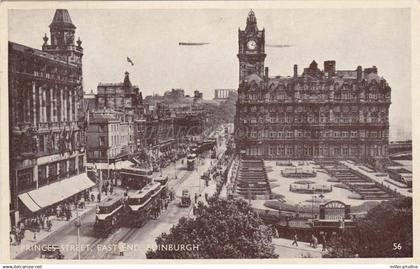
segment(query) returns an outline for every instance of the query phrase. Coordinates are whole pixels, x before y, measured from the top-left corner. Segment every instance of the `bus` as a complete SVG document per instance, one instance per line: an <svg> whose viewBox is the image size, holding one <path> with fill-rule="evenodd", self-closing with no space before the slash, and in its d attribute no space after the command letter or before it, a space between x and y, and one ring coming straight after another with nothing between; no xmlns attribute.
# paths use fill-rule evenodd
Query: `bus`
<svg viewBox="0 0 420 269"><path fill-rule="evenodd" d="M197 155L195 154L189 154L187 157L187 170L192 171L194 170L195 162Z"/></svg>
<svg viewBox="0 0 420 269"><path fill-rule="evenodd" d="M138 190L141 189L149 183L151 182L151 176L153 172L151 170L147 169L143 169L132 167L128 168L124 168L120 170L121 186L123 187L127 187L130 189Z"/></svg>
<svg viewBox="0 0 420 269"><path fill-rule="evenodd" d="M97 206L95 223L94 224L94 230L96 237L105 237L112 233L114 229L118 228L123 217L125 213L122 197L111 197L104 201L103 201Z"/></svg>
<svg viewBox="0 0 420 269"><path fill-rule="evenodd" d="M153 206L160 206L161 198L161 193L163 189L161 183L151 183L147 185L141 190L137 191L133 194L128 196L127 203L129 208L129 212L127 216L127 223L129 226L140 227L147 221L150 215Z"/></svg>

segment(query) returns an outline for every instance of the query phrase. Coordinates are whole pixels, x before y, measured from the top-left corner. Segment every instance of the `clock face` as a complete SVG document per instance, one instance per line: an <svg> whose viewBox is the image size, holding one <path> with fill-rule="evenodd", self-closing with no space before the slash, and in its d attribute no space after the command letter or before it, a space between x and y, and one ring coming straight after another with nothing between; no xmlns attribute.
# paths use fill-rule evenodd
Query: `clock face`
<svg viewBox="0 0 420 269"><path fill-rule="evenodd" d="M256 49L257 45L255 41L256 40L251 40L249 41L248 41L247 45L248 49L252 50Z"/></svg>

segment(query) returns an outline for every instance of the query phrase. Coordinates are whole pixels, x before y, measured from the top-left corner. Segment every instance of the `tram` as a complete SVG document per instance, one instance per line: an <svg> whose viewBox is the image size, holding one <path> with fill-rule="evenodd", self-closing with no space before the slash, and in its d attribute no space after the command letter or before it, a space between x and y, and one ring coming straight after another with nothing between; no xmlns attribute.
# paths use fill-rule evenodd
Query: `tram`
<svg viewBox="0 0 420 269"><path fill-rule="evenodd" d="M167 197L168 193L168 180L169 180L168 176L158 176L160 177L153 178L153 182L159 183L161 184L160 197L161 199L165 199Z"/></svg>
<svg viewBox="0 0 420 269"><path fill-rule="evenodd" d="M143 169L132 167L128 168L125 168L121 169L120 173L121 183L123 187L127 187L130 189L137 189L135 190L141 189L149 183L151 182L151 179L152 171L147 169Z"/></svg>
<svg viewBox="0 0 420 269"><path fill-rule="evenodd" d="M129 212L126 219L126 223L130 226L141 227L148 219L150 215L151 211L154 206L160 206L162 196L162 192L165 188L161 184L156 182L147 185L142 189L128 196L127 203L129 208Z"/></svg>
<svg viewBox="0 0 420 269"><path fill-rule="evenodd" d="M97 207L96 215L96 219L94 225L94 232L97 237L105 237L109 235L114 229L118 228L122 219L125 214L125 211L123 203L122 197L112 197L100 203Z"/></svg>
<svg viewBox="0 0 420 269"><path fill-rule="evenodd" d="M187 170L193 171L194 170L195 162L197 155L195 154L189 154L187 157Z"/></svg>

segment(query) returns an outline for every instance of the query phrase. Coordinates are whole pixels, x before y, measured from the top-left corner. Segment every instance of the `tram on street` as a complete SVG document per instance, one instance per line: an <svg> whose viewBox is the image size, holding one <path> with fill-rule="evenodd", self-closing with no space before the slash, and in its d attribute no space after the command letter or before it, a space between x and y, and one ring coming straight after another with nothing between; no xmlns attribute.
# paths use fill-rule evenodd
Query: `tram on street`
<svg viewBox="0 0 420 269"><path fill-rule="evenodd" d="M166 198L162 194L166 188L166 182L164 186L160 183L155 182L147 185L140 190L135 192L134 194L128 195L127 202L129 209L129 211L127 215L126 222L129 226L140 227L148 220L151 215L152 207L160 207L161 199Z"/></svg>
<svg viewBox="0 0 420 269"><path fill-rule="evenodd" d="M94 225L94 231L96 237L105 237L112 233L114 229L118 228L123 218L125 211L123 202L122 197L112 197L102 202L97 206L96 217Z"/></svg>
<svg viewBox="0 0 420 269"><path fill-rule="evenodd" d="M187 170L192 171L194 170L196 158L197 158L197 155L193 153L194 154L189 154L187 157Z"/></svg>
<svg viewBox="0 0 420 269"><path fill-rule="evenodd" d="M168 176L161 176L153 178L153 182L155 182L161 184L161 189L160 194L161 198L166 198L168 195L168 183L169 179Z"/></svg>
<svg viewBox="0 0 420 269"><path fill-rule="evenodd" d="M128 187L129 189L133 189L137 190L141 189L149 183L151 182L151 179L152 171L147 169L143 169L132 167L128 168L124 168L120 170L121 185L124 187Z"/></svg>

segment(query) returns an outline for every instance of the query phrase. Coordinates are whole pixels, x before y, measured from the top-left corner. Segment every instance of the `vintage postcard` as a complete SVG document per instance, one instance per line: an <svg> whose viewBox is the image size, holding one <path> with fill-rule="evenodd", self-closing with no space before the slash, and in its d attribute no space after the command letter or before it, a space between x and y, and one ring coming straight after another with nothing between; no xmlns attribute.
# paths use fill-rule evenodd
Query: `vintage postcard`
<svg viewBox="0 0 420 269"><path fill-rule="evenodd" d="M76 261L117 262L163 259L248 260L278 262L295 260L339 262L344 258L353 262L399 257L399 262L410 263L416 260L415 222L413 218L413 199L419 190L414 188L413 152L416 79L416 39L415 30L418 2L411 1L367 3L334 1L322 2L131 2L2 2L2 104L2 250L3 259L13 263L24 261L46 263L56 260L67 263Z"/></svg>

